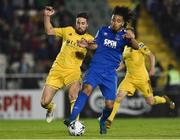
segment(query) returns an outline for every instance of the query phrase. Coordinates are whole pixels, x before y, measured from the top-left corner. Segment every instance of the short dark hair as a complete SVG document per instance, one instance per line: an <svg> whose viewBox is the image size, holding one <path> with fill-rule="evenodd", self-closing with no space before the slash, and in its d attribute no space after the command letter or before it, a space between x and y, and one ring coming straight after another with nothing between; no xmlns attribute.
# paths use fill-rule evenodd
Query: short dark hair
<svg viewBox="0 0 180 140"><path fill-rule="evenodd" d="M87 19L88 21L88 13L86 12L81 12L77 14L76 18L82 17L83 18Z"/></svg>
<svg viewBox="0 0 180 140"><path fill-rule="evenodd" d="M134 18L134 14L128 7L120 6L116 6L113 10L112 15L118 15L122 16L125 23L125 28L127 24L127 23Z"/></svg>

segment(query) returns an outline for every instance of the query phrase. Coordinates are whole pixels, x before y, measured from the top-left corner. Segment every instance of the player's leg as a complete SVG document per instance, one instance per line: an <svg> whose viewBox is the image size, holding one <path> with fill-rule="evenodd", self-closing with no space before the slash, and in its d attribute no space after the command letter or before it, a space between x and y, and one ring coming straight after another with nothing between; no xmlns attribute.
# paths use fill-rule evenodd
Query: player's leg
<svg viewBox="0 0 180 140"><path fill-rule="evenodd" d="M144 97L145 97L146 101L149 105L161 104L166 102L165 98L158 96L153 96L153 91L152 89L150 80L144 80L146 81L141 80L143 81L138 82L137 86L138 90L140 90Z"/></svg>
<svg viewBox="0 0 180 140"><path fill-rule="evenodd" d="M109 128L110 128L112 124L112 120L113 121L118 110L120 106L120 104L123 99L127 94L129 92L120 90L117 95L116 99L114 103L113 109L111 113L106 122L106 127Z"/></svg>
<svg viewBox="0 0 180 140"><path fill-rule="evenodd" d="M72 121L76 119L78 115L82 111L89 96L92 92L93 91L93 87L89 84L84 84L83 87L82 91L80 92L77 99L75 103L70 117L70 121Z"/></svg>
<svg viewBox="0 0 180 140"><path fill-rule="evenodd" d="M69 98L71 106L71 112L72 112L76 99L77 99L80 88L80 82L78 81L74 81L73 83L68 86ZM79 116L78 114L77 120L79 120Z"/></svg>
<svg viewBox="0 0 180 140"><path fill-rule="evenodd" d="M153 96L153 93L150 80L147 81L143 82L138 86L138 88L142 93L145 98L147 103L150 105L162 104L167 103L169 104L170 109L174 109L175 107L175 106L174 102L169 99L170 98L165 95L161 97L162 96Z"/></svg>
<svg viewBox="0 0 180 140"><path fill-rule="evenodd" d="M93 90L97 85L99 80L98 76L95 71L91 69L92 70L90 70L85 74L83 87L78 96L78 98L77 98L75 103L71 114L69 120L65 120L64 122L66 126L67 125L68 126L70 122L74 121L83 109L87 100L89 96L92 92Z"/></svg>
<svg viewBox="0 0 180 140"><path fill-rule="evenodd" d="M67 118L64 122L65 125L68 126L69 126L69 125L72 121L76 120L77 117L83 109L87 100L89 96L92 92L93 91L93 87L89 84L84 84L83 87L82 91L80 91L80 92L77 99L76 100L71 114L68 120Z"/></svg>
<svg viewBox="0 0 180 140"><path fill-rule="evenodd" d="M115 102L114 101L114 106L110 116L109 117L106 122L106 127L109 128L110 128L117 112L120 106L122 100L127 94L131 94L131 96L134 94L135 90L135 88L132 82L131 82L132 80L131 79L126 77L120 84L118 88L118 91Z"/></svg>
<svg viewBox="0 0 180 140"><path fill-rule="evenodd" d="M53 67L53 69L51 69L46 80L45 86L43 90L42 99L41 97L41 102L42 108L43 106L46 110L47 108L46 119L46 120L48 123L52 121L54 116L53 115L54 110L56 106L53 102L52 104L51 102L57 91L61 88L62 88L63 84L63 79L61 75L59 75L63 72L62 71L59 67Z"/></svg>
<svg viewBox="0 0 180 140"><path fill-rule="evenodd" d="M166 102L165 98L159 96L155 96L151 95L149 96L145 96L145 97L147 104L151 105L162 104L166 103Z"/></svg>
<svg viewBox="0 0 180 140"><path fill-rule="evenodd" d="M47 109L46 118L46 120L49 124L53 119L53 113L56 106L55 104L51 102L58 89L56 89L48 85L45 85L44 90L43 88L43 93L41 99L41 106L46 109Z"/></svg>
<svg viewBox="0 0 180 140"><path fill-rule="evenodd" d="M114 103L114 100L105 100L105 108L104 108L101 116L99 121L101 122L99 122L100 126L100 134L106 134L107 132L106 127L106 123L107 119L110 115L112 111Z"/></svg>
<svg viewBox="0 0 180 140"><path fill-rule="evenodd" d="M151 96L146 97L146 102L150 105L164 104L165 103L169 104L169 108L171 109L175 109L175 103L167 96L166 95L162 96L155 96L151 95Z"/></svg>
<svg viewBox="0 0 180 140"><path fill-rule="evenodd" d="M71 113L74 106L76 99L77 99L80 88L80 81L82 80L81 77L81 70L79 69L71 70L73 69L67 69L65 73L64 80L64 82L68 90L68 92L70 103L71 109L70 107ZM77 121L79 118L80 117L77 117Z"/></svg>
<svg viewBox="0 0 180 140"><path fill-rule="evenodd" d="M116 98L117 86L117 77L116 73L111 73L113 74L108 74L102 78L104 78L104 79L100 85L101 86L99 86L103 96L104 96L105 100L105 108L103 110L102 115L101 115L99 124L100 126L100 134L105 134L107 133L106 126L106 122L111 113L113 109L114 102Z"/></svg>

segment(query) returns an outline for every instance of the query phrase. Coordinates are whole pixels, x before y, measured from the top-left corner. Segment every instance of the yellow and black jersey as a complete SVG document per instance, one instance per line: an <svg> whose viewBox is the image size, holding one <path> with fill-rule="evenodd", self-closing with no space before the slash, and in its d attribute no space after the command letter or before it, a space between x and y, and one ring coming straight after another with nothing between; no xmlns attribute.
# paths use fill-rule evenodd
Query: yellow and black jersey
<svg viewBox="0 0 180 140"><path fill-rule="evenodd" d="M77 45L77 40L84 38L88 40L93 40L93 37L89 34L88 33L81 35L77 34L74 28L70 26L69 27L61 28L54 28L55 34L58 37L62 37L63 39L61 50L57 57L56 58L55 63L54 61L53 67L57 65L59 65L64 68L78 68L80 67L85 56L87 52L86 48L82 48L78 46Z"/></svg>
<svg viewBox="0 0 180 140"><path fill-rule="evenodd" d="M128 47L126 46L123 53L123 59L127 69L126 76L130 76L131 78L140 79L147 79L149 78L145 63L145 55L149 54L150 53L152 52L145 46L144 45L143 43L139 43L140 48L137 50L132 49L134 48Z"/></svg>

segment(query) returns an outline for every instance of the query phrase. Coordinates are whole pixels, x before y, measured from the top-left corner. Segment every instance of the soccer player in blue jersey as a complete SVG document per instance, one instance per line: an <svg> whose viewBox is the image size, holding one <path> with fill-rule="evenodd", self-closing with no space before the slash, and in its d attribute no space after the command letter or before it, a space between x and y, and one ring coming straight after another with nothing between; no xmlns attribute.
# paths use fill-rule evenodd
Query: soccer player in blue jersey
<svg viewBox="0 0 180 140"><path fill-rule="evenodd" d="M118 67L121 60L123 49L124 51L124 46L129 45L136 50L139 47L137 42L125 29L128 23L131 19L133 14L131 12L127 7L122 7L116 6L113 11L111 21L111 25L102 27L97 33L95 40L91 41L83 39L78 42L79 47L85 47L91 49L96 49L95 53L91 61L90 66L85 75L83 82L83 87L76 101L72 112L70 116L69 120L65 120L64 123L68 126L71 122L75 120L78 115L82 110L89 96L98 85L105 99L105 107L102 113L99 124L100 124L100 134L106 134L107 132L105 122L111 113L116 96L117 84L117 77L116 70Z"/></svg>

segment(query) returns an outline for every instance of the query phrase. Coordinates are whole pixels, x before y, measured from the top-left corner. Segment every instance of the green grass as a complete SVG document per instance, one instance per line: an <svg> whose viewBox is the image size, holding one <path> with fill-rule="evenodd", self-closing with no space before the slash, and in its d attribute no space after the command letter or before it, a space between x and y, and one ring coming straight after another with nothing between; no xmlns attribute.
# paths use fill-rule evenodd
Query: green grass
<svg viewBox="0 0 180 140"><path fill-rule="evenodd" d="M111 129L109 129L107 134L103 136L99 134L99 128L98 121L95 119L81 119L83 120L86 127L86 131L84 135L85 136L74 137L69 135L66 128L63 123L63 120L58 120L51 122L53 123L48 124L44 121L38 121L40 120L32 121L34 120L29 121L29 120L25 121L9 120L1 120L0 123L0 139L180 139L180 118L160 118L146 119L142 118L134 119L130 119L120 118L122 119L117 119L115 120Z"/></svg>

